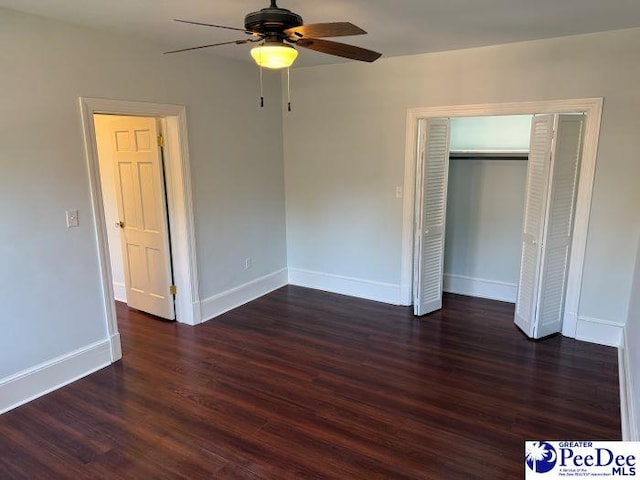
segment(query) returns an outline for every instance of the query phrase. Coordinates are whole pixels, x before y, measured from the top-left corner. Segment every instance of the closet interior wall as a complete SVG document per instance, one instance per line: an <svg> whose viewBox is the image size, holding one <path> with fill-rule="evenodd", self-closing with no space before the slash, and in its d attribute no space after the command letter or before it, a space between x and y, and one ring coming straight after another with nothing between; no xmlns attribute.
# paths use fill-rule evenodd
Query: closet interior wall
<svg viewBox="0 0 640 480"><path fill-rule="evenodd" d="M454 293L495 299L515 303L520 262L521 237L527 168L531 115L519 116L451 118L451 153L449 168L444 266L444 291Z"/></svg>

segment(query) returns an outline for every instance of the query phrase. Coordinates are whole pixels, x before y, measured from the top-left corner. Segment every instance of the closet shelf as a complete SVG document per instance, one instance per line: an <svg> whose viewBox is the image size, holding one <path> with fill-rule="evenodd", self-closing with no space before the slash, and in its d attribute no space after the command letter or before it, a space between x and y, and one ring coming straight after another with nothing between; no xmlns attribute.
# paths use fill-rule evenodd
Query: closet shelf
<svg viewBox="0 0 640 480"><path fill-rule="evenodd" d="M450 159L453 160L476 159L505 160L528 160L529 151L523 150L501 150L497 151L479 150L454 150L450 152Z"/></svg>

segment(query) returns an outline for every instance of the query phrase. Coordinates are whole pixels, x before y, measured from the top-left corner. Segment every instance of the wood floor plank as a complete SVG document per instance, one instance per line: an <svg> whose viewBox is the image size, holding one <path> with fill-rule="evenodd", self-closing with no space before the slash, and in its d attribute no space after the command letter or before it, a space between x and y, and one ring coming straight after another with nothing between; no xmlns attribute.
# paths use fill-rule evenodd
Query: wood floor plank
<svg viewBox="0 0 640 480"><path fill-rule="evenodd" d="M409 309L289 285L195 328L167 322L116 304L124 354L122 361L0 417L0 479L64 478L273 480L306 479L510 479L523 477L523 441L572 439L615 440L620 438L619 393L616 350L558 336L535 342L526 339L513 324L513 304L446 294L442 311L416 319Z"/></svg>

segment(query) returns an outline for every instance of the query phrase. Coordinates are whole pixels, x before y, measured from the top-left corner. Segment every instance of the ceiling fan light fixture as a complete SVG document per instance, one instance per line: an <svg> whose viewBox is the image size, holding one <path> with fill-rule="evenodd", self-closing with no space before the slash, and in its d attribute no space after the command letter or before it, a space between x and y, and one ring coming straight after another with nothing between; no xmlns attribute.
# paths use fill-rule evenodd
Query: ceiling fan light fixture
<svg viewBox="0 0 640 480"><path fill-rule="evenodd" d="M298 54L297 50L291 46L278 42L265 42L265 43L251 49L251 55L257 65L265 68L274 69L278 69L287 68L291 66L297 58Z"/></svg>

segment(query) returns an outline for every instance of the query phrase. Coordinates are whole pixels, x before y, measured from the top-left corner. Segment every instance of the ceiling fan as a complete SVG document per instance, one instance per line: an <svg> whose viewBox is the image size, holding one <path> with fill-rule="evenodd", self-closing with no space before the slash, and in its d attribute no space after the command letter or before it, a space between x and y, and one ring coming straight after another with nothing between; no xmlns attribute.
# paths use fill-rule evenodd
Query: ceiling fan
<svg viewBox="0 0 640 480"><path fill-rule="evenodd" d="M289 10L278 7L275 0L271 0L270 6L245 15L245 29L192 21L174 19L179 22L244 32L251 37L237 40L174 50L164 53L175 53L230 44L237 44L258 43L251 51L251 55L259 66L274 69L287 68L291 66L297 57L298 53L294 46L355 60L367 62L373 62L380 57L381 53L355 46L322 39L328 37L348 36L366 34L364 30L348 22L319 23L305 25L301 16Z"/></svg>

